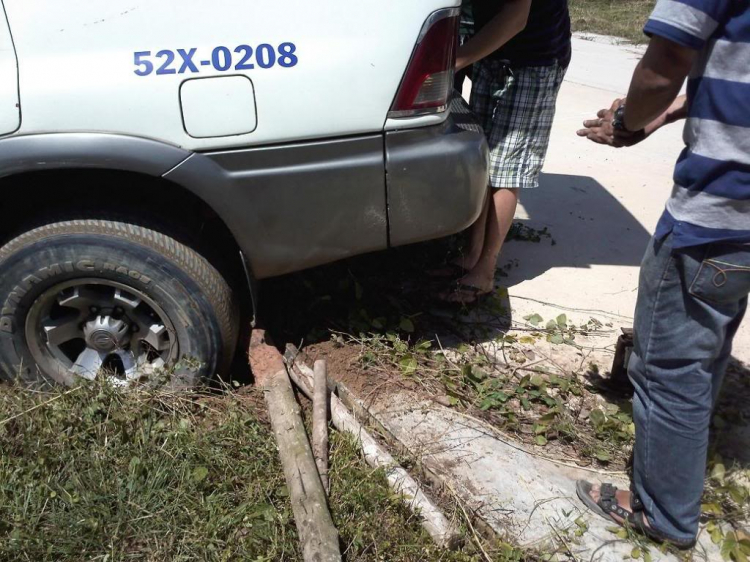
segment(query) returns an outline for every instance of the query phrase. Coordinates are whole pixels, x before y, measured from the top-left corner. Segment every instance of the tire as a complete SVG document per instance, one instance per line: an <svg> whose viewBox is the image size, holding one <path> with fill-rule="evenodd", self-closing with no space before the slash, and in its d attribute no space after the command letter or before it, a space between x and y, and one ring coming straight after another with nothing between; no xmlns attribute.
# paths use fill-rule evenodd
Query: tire
<svg viewBox="0 0 750 562"><path fill-rule="evenodd" d="M194 386L225 370L231 362L236 344L239 313L230 287L218 271L201 255L165 234L133 224L103 220L75 220L47 224L24 233L0 248L0 377L12 380L74 384L79 377L92 378L104 367L109 376L123 380L142 378L142 374L165 376L176 386Z"/></svg>

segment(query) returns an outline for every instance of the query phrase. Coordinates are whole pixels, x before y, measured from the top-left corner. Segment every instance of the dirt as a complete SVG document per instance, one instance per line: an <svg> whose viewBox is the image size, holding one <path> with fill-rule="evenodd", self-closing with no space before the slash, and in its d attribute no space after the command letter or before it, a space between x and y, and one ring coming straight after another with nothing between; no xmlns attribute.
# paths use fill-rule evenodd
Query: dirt
<svg viewBox="0 0 750 562"><path fill-rule="evenodd" d="M411 381L405 381L398 372L384 373L380 372L375 373L362 367L360 359L360 350L352 345L346 345L333 341L328 341L309 346L303 350L303 358L311 366L317 359L326 359L328 367L328 373L331 378L342 383L356 396L366 403L377 393L384 393L394 391L400 388L413 388Z"/></svg>
<svg viewBox="0 0 750 562"><path fill-rule="evenodd" d="M270 339L268 339L264 330L257 329L252 331L249 354L249 360L256 383L260 387L264 387L272 376L285 368L283 357L276 347L270 344Z"/></svg>

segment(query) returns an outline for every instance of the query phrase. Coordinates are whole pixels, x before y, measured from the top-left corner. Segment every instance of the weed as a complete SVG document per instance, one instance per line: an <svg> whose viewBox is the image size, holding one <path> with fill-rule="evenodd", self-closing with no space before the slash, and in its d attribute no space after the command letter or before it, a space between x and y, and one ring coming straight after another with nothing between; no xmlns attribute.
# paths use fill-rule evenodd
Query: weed
<svg viewBox="0 0 750 562"><path fill-rule="evenodd" d="M709 463L707 484L702 504L702 511L706 526L706 530L714 544L721 545L722 558L736 562L746 562L750 556L750 535L747 531L747 523L750 519L750 470L737 466L728 468L720 455L714 454Z"/></svg>
<svg viewBox="0 0 750 562"><path fill-rule="evenodd" d="M570 0L570 7L571 19L574 31L583 32L590 32L622 38L635 43L644 43L647 39L643 32L643 28L655 5L656 0Z"/></svg>
<svg viewBox="0 0 750 562"><path fill-rule="evenodd" d="M66 391L34 392L15 387L0 387L0 539L0 560L77 561L151 560L155 561L230 560L278 561L301 559L289 499L271 430L255 411L260 396L228 393L211 394L138 388L125 392L102 379ZM470 544L460 552L438 551L413 514L389 489L382 470L373 471L363 462L353 441L333 432L331 448L331 507L348 561L389 560L399 562L429 560L468 562L480 559ZM498 555L497 560L512 560Z"/></svg>

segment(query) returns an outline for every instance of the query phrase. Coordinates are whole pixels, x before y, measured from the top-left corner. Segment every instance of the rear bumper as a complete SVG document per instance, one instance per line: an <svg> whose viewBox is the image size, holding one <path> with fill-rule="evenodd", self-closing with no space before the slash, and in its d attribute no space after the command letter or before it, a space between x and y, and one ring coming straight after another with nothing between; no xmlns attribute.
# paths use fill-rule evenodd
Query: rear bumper
<svg viewBox="0 0 750 562"><path fill-rule="evenodd" d="M473 223L479 215L487 193L489 157L487 143L480 128L466 120L466 113L456 113L440 126L393 132L387 132L385 137L388 205L391 246L398 246L441 237L459 232Z"/></svg>
<svg viewBox="0 0 750 562"><path fill-rule="evenodd" d="M487 148L483 133L459 128L453 116L441 125L369 136L201 154L197 152L163 176L192 191L210 206L229 228L249 262L254 276L259 279L277 276L388 247L431 239L458 232L472 223L480 213L487 184Z"/></svg>

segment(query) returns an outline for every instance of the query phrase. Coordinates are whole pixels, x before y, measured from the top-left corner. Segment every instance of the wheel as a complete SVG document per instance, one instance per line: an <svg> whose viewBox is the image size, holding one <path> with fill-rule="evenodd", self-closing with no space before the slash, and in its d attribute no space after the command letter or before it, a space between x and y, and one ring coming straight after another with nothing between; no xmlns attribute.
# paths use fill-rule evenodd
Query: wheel
<svg viewBox="0 0 750 562"><path fill-rule="evenodd" d="M49 224L31 230L12 240L0 249L0 374L5 378L73 384L79 376L89 380L102 373L116 383L168 376L174 385L191 387L227 368L233 355L238 329L238 311L231 289L220 273L195 251L162 233L132 224L102 220L77 220Z"/></svg>

